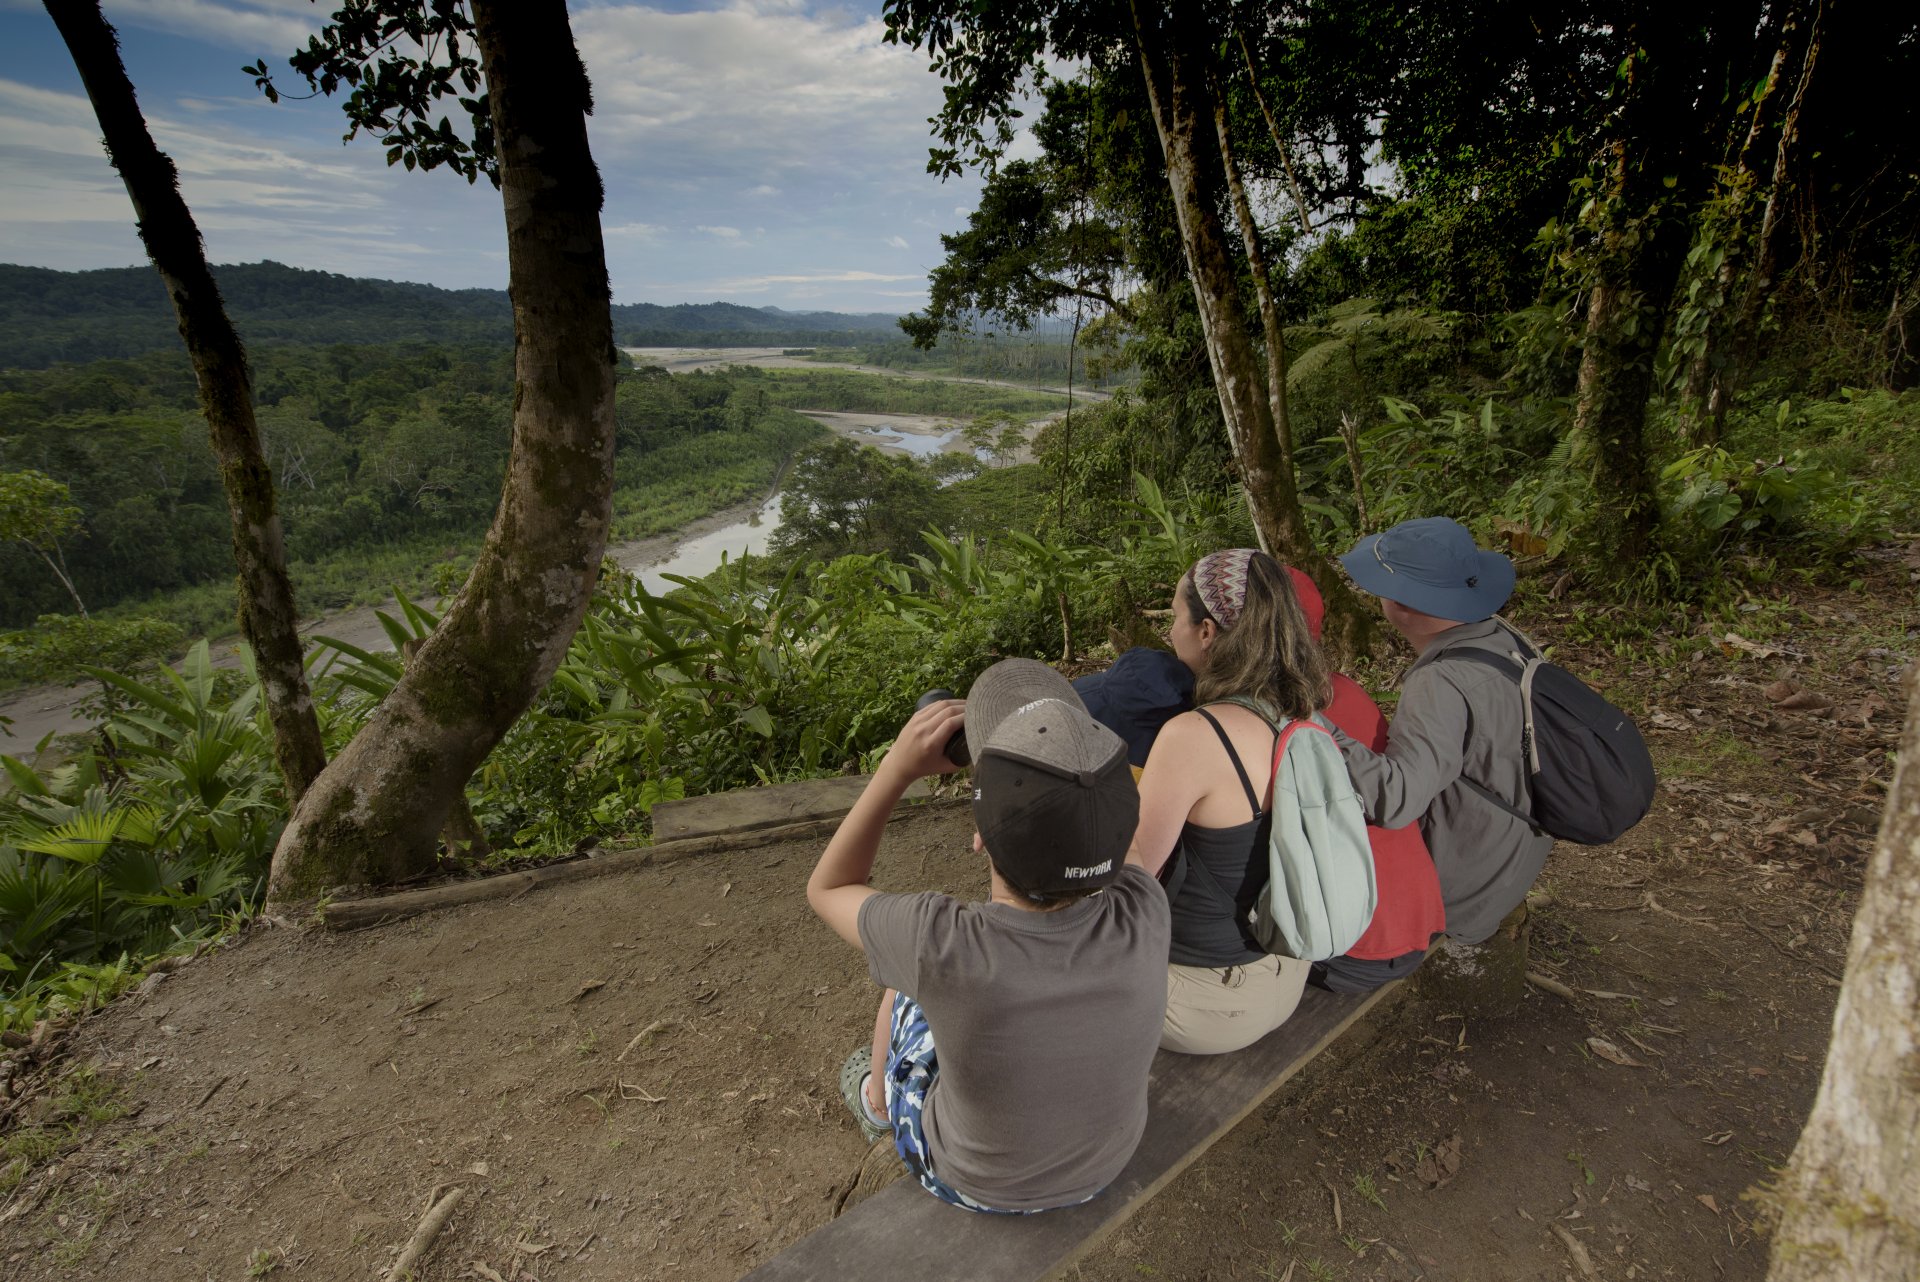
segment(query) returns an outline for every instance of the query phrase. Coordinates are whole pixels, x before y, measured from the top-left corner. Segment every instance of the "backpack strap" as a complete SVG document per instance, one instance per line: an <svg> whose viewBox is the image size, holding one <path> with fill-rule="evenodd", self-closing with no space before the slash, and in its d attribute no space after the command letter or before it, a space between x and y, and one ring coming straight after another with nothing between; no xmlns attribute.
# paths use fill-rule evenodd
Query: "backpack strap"
<svg viewBox="0 0 1920 1282"><path fill-rule="evenodd" d="M1255 821L1261 817L1262 809L1257 796L1251 785L1249 777L1229 737L1216 719L1203 708L1196 708L1196 712L1212 727L1225 749L1245 792Z"/></svg>
<svg viewBox="0 0 1920 1282"><path fill-rule="evenodd" d="M1474 647L1463 647L1447 649L1439 656L1441 660L1461 659L1494 669L1518 684L1522 698L1523 726L1522 745L1530 774L1539 772L1539 760L1534 728L1532 697L1532 676L1542 660L1537 652L1523 660ZM1458 780L1496 808L1524 822L1537 834L1543 831L1533 816L1514 805L1486 786L1462 773ZM1531 645L1530 641L1521 638L1523 644Z"/></svg>

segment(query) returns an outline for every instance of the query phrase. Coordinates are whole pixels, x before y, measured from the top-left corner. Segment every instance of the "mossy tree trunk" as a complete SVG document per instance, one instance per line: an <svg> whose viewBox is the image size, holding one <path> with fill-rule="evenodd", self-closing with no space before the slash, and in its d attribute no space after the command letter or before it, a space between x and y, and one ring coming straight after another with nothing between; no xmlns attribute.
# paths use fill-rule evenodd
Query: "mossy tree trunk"
<svg viewBox="0 0 1920 1282"><path fill-rule="evenodd" d="M1895 778L1853 926L1846 973L1834 1018L1831 1044L1818 1096L1784 1176L1771 1196L1782 1216L1774 1234L1769 1282L1908 1282L1920 1276L1920 697L1920 667L1907 678L1908 710Z"/></svg>
<svg viewBox="0 0 1920 1282"><path fill-rule="evenodd" d="M1743 375L1751 367L1758 346L1761 319L1779 280L1788 228L1787 206L1794 193L1793 176L1798 163L1802 109L1819 59L1823 5L1814 3L1809 17L1798 77L1780 128L1760 226L1753 239L1753 262L1730 321L1724 358L1714 371L1706 410L1717 440Z"/></svg>
<svg viewBox="0 0 1920 1282"><path fill-rule="evenodd" d="M585 118L591 107L590 87L560 0L473 0L474 36L484 67L499 158L516 337L513 441L502 500L475 567L458 597L371 720L317 781L295 813L275 853L268 900L280 910L292 909L335 884L394 882L431 866L437 839L469 777L556 671L589 604L608 532L612 491L614 347L601 227L602 185L589 152Z"/></svg>
<svg viewBox="0 0 1920 1282"><path fill-rule="evenodd" d="M1642 567L1658 548L1658 507L1645 433L1649 406L1656 390L1655 364L1692 232L1692 215L1709 186L1718 142L1723 136L1730 61L1754 26L1758 8L1747 0L1724 0L1697 8L1653 3L1636 6L1615 112L1602 153L1600 172L1583 217L1592 238L1587 255L1588 306L1578 378L1574 431L1596 486L1591 535L1605 555L1629 571Z"/></svg>
<svg viewBox="0 0 1920 1282"><path fill-rule="evenodd" d="M1216 138L1227 134L1217 121L1204 26L1191 15L1147 0L1132 0L1132 16L1137 48L1221 409L1262 546L1310 575L1322 591L1327 607L1324 635L1329 648L1345 657L1365 647L1367 614L1345 580L1315 545L1302 512L1285 421L1284 350L1279 345L1277 310L1273 312L1273 376L1263 371L1243 306L1238 275L1218 208L1229 177Z"/></svg>
<svg viewBox="0 0 1920 1282"><path fill-rule="evenodd" d="M117 38L96 3L47 0L46 7L65 40L95 111L109 157L131 197L141 240L167 289L195 372L199 397L227 497L239 584L239 623L253 653L273 731L276 758L292 804L298 802L326 764L317 717L305 676L298 620L270 469L262 453L245 350L225 310L193 216L181 195L177 169L150 134L118 51Z"/></svg>

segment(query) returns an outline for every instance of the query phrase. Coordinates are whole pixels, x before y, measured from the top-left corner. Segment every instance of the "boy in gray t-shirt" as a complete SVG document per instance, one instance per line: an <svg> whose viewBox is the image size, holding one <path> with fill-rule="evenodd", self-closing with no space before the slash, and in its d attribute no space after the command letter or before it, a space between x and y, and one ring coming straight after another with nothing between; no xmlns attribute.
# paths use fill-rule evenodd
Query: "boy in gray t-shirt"
<svg viewBox="0 0 1920 1282"><path fill-rule="evenodd" d="M1091 718L1065 678L1031 659L1008 659L982 673L966 699L936 703L915 714L828 845L808 883L809 904L844 938L864 950L873 979L885 988L872 1047L857 1050L842 1071L842 1091L870 1137L889 1132L910 1172L934 1196L970 1210L1024 1213L1075 1204L1093 1198L1126 1165L1145 1127L1149 1070L1163 1023L1170 924L1166 899L1156 879L1125 859L1137 819L1138 800L1123 741ZM944 747L963 723L973 764L975 848L988 854L992 893L986 902L964 902L940 893L884 894L866 885L888 815L915 778L954 770Z"/></svg>

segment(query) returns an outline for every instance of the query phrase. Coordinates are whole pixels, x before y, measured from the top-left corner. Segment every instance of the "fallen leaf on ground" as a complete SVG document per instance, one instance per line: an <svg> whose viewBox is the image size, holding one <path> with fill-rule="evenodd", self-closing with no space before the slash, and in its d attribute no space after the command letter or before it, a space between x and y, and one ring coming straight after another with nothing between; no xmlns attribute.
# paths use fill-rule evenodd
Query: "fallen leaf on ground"
<svg viewBox="0 0 1920 1282"><path fill-rule="evenodd" d="M1724 637L1724 645L1751 654L1762 659L1777 656L1785 653L1780 648L1751 641L1733 632L1727 632Z"/></svg>
<svg viewBox="0 0 1920 1282"><path fill-rule="evenodd" d="M1876 713L1885 710L1887 705L1878 695L1870 693L1865 696L1857 709L1851 714L1849 719L1856 720L1863 726L1869 725Z"/></svg>
<svg viewBox="0 0 1920 1282"><path fill-rule="evenodd" d="M603 979L590 979L584 983L574 995L568 999L570 1002L579 1000L590 993L604 986L608 982Z"/></svg>
<svg viewBox="0 0 1920 1282"><path fill-rule="evenodd" d="M1692 725L1684 719L1657 707L1652 713L1649 720L1652 727L1656 729L1679 731L1689 731L1693 729Z"/></svg>
<svg viewBox="0 0 1920 1282"><path fill-rule="evenodd" d="M1423 1154L1416 1163L1415 1172L1422 1181L1431 1187L1437 1188L1446 1184L1457 1174L1461 1164L1462 1152L1462 1142L1459 1133L1454 1133L1445 1138L1433 1149Z"/></svg>
<svg viewBox="0 0 1920 1282"><path fill-rule="evenodd" d="M1833 700L1816 692L1805 689L1788 680L1783 679L1773 682L1764 688L1763 693L1768 700L1782 710L1803 711L1816 711L1833 707Z"/></svg>
<svg viewBox="0 0 1920 1282"><path fill-rule="evenodd" d="M1695 1195L1698 1202L1717 1215L1720 1214L1720 1209L1712 1196L1707 1194Z"/></svg>
<svg viewBox="0 0 1920 1282"><path fill-rule="evenodd" d="M1633 1068L1642 1068L1646 1066L1608 1040L1597 1036L1587 1038L1585 1044L1592 1053L1602 1059L1619 1066Z"/></svg>

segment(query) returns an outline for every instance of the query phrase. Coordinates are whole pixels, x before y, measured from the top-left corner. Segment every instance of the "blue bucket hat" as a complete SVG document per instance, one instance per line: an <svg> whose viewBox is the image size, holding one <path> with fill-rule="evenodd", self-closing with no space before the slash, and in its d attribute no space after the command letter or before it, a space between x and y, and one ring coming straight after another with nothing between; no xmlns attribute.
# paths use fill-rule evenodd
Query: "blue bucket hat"
<svg viewBox="0 0 1920 1282"><path fill-rule="evenodd" d="M1140 646L1124 651L1108 669L1078 677L1071 683L1093 717L1125 740L1130 764L1142 767L1163 723L1192 707L1194 676L1173 654Z"/></svg>
<svg viewBox="0 0 1920 1282"><path fill-rule="evenodd" d="M1468 530L1448 517L1429 517L1402 522L1379 534L1364 538L1339 561L1362 590L1435 617L1461 622L1476 622L1494 616L1508 600L1516 583L1516 570L1506 555L1480 550Z"/></svg>

